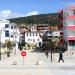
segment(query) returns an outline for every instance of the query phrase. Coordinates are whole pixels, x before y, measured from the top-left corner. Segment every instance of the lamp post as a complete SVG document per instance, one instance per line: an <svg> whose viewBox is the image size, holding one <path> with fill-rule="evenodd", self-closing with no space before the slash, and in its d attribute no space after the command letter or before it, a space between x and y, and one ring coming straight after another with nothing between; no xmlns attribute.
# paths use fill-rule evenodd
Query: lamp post
<svg viewBox="0 0 75 75"><path fill-rule="evenodd" d="M51 63L52 61L52 48L53 50L52 46L53 48L52 43L53 43L52 40L52 35L51 24L50 27L48 31L49 31L48 40L50 41L50 45L51 57ZM49 24L50 23L51 23L48 19L48 26Z"/></svg>

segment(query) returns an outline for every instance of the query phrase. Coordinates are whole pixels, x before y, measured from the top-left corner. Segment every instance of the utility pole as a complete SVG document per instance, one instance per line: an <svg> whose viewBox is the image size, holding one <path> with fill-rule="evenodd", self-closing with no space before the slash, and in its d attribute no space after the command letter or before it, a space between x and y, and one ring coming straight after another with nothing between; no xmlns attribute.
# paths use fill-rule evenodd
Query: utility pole
<svg viewBox="0 0 75 75"><path fill-rule="evenodd" d="M51 63L52 61L52 48L51 50Z"/></svg>
<svg viewBox="0 0 75 75"><path fill-rule="evenodd" d="M52 45L51 47L52 41L52 34L51 30L52 32L51 28L51 24L49 28L50 34L50 36L48 36L48 40L50 41L50 46L51 58L51 63L52 61ZM50 22L48 19L48 26Z"/></svg>

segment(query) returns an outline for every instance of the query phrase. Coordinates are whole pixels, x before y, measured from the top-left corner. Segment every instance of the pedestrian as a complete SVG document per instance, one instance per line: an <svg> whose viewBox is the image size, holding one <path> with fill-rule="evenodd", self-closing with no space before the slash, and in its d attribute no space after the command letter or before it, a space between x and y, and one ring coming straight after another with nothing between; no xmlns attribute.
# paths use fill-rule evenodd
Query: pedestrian
<svg viewBox="0 0 75 75"><path fill-rule="evenodd" d="M20 51L22 51L22 47L20 45Z"/></svg>
<svg viewBox="0 0 75 75"><path fill-rule="evenodd" d="M59 54L59 58L58 62L60 62L61 59L64 63L62 51L60 51Z"/></svg>

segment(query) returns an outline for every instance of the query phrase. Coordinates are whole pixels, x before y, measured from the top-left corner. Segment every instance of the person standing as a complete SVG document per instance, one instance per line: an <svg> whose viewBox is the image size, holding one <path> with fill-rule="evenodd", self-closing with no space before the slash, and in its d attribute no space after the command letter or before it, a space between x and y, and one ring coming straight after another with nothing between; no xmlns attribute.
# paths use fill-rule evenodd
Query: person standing
<svg viewBox="0 0 75 75"><path fill-rule="evenodd" d="M59 58L58 62L60 62L61 59L64 63L62 51L60 51L59 54Z"/></svg>

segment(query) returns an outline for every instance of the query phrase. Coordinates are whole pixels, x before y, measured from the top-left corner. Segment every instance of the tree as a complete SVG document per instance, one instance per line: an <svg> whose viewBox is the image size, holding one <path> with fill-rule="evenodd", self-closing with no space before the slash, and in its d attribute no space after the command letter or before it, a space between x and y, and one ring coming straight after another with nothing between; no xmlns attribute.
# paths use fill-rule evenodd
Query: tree
<svg viewBox="0 0 75 75"><path fill-rule="evenodd" d="M7 57L10 57L10 53L13 46L14 48L15 44L15 43L9 40L6 40L4 45L7 47Z"/></svg>

